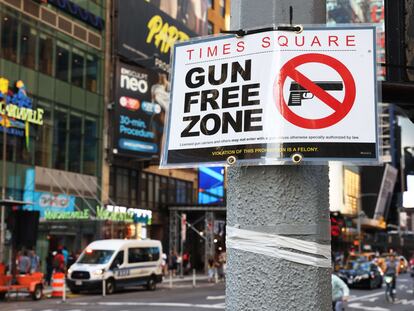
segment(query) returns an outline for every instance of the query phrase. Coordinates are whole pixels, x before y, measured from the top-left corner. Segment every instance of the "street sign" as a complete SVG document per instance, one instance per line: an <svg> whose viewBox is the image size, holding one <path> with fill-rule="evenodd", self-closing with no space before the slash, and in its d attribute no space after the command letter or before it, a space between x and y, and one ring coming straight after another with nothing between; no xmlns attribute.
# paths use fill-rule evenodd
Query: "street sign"
<svg viewBox="0 0 414 311"><path fill-rule="evenodd" d="M238 37L232 35L209 37L178 43L174 46L171 100L161 167L179 167L205 165L242 164L277 164L289 162L308 161L316 164L333 160L370 163L378 161L376 53L376 28L371 26L307 28L301 33L276 31L264 32Z"/></svg>

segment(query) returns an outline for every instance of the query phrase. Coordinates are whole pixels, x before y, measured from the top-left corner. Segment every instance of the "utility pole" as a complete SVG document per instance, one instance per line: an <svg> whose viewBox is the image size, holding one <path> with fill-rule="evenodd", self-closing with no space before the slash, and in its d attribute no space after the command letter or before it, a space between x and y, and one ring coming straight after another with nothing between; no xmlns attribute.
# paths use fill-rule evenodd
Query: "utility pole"
<svg viewBox="0 0 414 311"><path fill-rule="evenodd" d="M231 167L228 172L227 226L255 232L260 232L328 245L330 241L329 206L329 187L328 166L299 166L267 166ZM331 269L302 264L279 258L229 247L227 251L228 263L226 282L226 310L233 311L262 310L260 311L291 310L331 310ZM293 9L293 24L324 24L326 20L326 0L263 0L259 1L243 0L231 0L231 30L255 28L277 24L290 24L290 5Z"/></svg>

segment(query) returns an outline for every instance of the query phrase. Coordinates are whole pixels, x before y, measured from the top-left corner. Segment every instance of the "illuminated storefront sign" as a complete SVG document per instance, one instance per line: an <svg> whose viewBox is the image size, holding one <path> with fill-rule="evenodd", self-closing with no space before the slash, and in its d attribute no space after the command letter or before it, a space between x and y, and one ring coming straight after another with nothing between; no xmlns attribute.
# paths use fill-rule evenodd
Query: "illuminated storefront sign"
<svg viewBox="0 0 414 311"><path fill-rule="evenodd" d="M147 225L151 224L152 216L152 212L148 210L134 209L133 208L115 207L111 205L107 205L106 207L97 206L96 211L96 215L94 218L91 214L90 210L74 211L64 211L60 212L56 211L45 211L44 216L44 220L94 220L115 221L131 223L142 223Z"/></svg>
<svg viewBox="0 0 414 311"><path fill-rule="evenodd" d="M128 208L124 206L105 205L106 209L106 210L111 213L115 213L126 214L132 215L133 222L138 223L151 224L152 220L152 211L150 210L141 209L133 208Z"/></svg>
<svg viewBox="0 0 414 311"><path fill-rule="evenodd" d="M104 21L101 17L97 16L83 8L71 1L67 0L46 0L46 2L64 11L70 15L99 30L104 30Z"/></svg>
<svg viewBox="0 0 414 311"><path fill-rule="evenodd" d="M8 79L0 77L0 131L2 131L6 128L7 133L16 136L26 137L26 147L29 147L30 124L43 125L43 118L44 110L40 108L33 109L32 104L32 99L28 97L24 83L20 80L16 82L14 90L10 87Z"/></svg>

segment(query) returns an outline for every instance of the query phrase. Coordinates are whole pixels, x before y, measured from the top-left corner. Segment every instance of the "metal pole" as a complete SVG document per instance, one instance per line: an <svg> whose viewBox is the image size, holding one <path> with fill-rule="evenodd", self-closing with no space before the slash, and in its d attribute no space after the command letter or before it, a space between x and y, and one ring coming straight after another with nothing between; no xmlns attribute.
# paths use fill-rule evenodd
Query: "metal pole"
<svg viewBox="0 0 414 311"><path fill-rule="evenodd" d="M172 279L172 270L170 270L169 273L169 287L171 290L173 286Z"/></svg>
<svg viewBox="0 0 414 311"><path fill-rule="evenodd" d="M64 276L63 281L63 286L62 299L62 303L65 303L66 301L66 279Z"/></svg>
<svg viewBox="0 0 414 311"><path fill-rule="evenodd" d="M102 280L102 296L105 297L106 295L106 282L104 274L103 273Z"/></svg>
<svg viewBox="0 0 414 311"><path fill-rule="evenodd" d="M229 167L228 175L227 226L248 230L288 236L294 238L330 245L329 204L329 179L327 166L253 166L251 167ZM307 310L316 311L332 309L331 296L331 269L299 264L294 262L231 248L227 248L228 261L226 279L226 310L233 311L259 310L264 311L282 310L286 311ZM305 1L301 0L262 0L258 6L257 1L245 0L232 0L231 5L231 29L242 29L267 26L273 24L289 24L289 7L293 6L293 24L323 24L326 20L326 1L322 0Z"/></svg>
<svg viewBox="0 0 414 311"><path fill-rule="evenodd" d="M196 271L197 270L193 269L193 287L196 287Z"/></svg>
<svg viewBox="0 0 414 311"><path fill-rule="evenodd" d="M6 170L6 163L7 141L7 133L6 123L5 121L6 115L3 115L3 144L2 167L2 200L6 200L6 175L7 177ZM4 263L5 243L5 207L3 204L1 207L1 216L0 223L1 227L0 234L0 263Z"/></svg>

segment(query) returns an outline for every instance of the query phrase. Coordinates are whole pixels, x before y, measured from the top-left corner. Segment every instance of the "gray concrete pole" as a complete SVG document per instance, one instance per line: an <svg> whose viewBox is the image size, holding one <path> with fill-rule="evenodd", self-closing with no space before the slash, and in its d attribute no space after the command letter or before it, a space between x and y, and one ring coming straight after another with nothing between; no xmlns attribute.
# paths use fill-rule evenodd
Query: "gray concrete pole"
<svg viewBox="0 0 414 311"><path fill-rule="evenodd" d="M249 230L284 235L298 239L326 244L330 244L329 205L329 179L327 166L266 166L253 167L232 167L228 171L227 225ZM226 281L226 311L246 311L250 310L273 311L281 310L285 311L310 310L318 311L331 310L331 290L330 269L304 265L281 259L228 248L228 261ZM274 24L289 23L289 6L293 6L293 24L322 24L326 22L325 0L262 0L258 1L244 0L231 0L231 29L243 29Z"/></svg>

